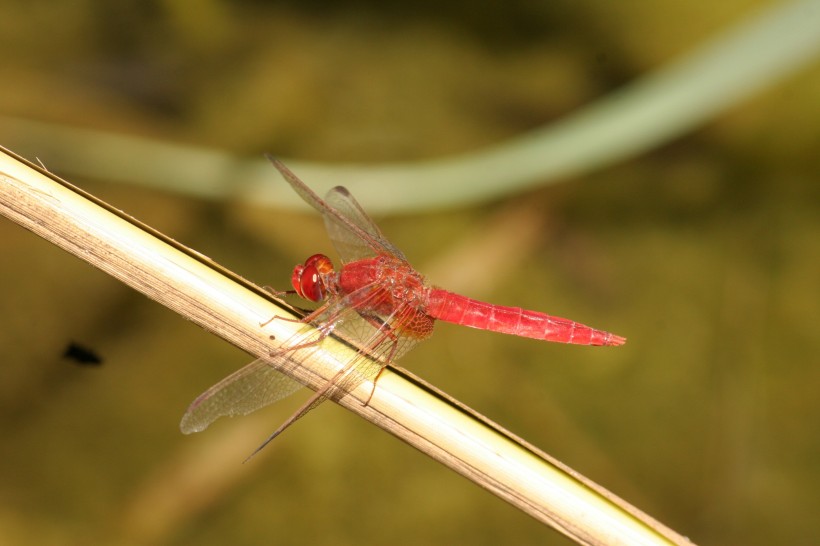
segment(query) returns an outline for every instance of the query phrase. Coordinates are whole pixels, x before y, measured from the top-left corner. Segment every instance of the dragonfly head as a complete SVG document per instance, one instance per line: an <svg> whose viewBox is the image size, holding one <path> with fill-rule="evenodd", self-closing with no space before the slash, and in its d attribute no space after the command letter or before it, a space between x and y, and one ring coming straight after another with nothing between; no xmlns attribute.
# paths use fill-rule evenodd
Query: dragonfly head
<svg viewBox="0 0 820 546"><path fill-rule="evenodd" d="M317 302L324 299L327 295L329 287L329 276L334 273L334 268L332 263L327 256L320 254L315 254L307 259L304 264L297 265L294 269L291 281L293 287L298 295L303 298L312 301Z"/></svg>

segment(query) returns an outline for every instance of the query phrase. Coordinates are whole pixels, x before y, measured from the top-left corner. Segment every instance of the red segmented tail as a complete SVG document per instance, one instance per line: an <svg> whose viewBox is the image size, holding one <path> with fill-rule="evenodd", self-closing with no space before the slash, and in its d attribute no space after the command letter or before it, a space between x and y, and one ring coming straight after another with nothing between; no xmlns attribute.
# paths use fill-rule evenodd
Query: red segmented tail
<svg viewBox="0 0 820 546"><path fill-rule="evenodd" d="M591 328L583 324L566 319L520 308L495 305L475 300L440 289L432 289L429 293L429 298L426 311L432 317L444 321L480 329L549 341L585 345L619 346L625 343L626 339L608 332Z"/></svg>

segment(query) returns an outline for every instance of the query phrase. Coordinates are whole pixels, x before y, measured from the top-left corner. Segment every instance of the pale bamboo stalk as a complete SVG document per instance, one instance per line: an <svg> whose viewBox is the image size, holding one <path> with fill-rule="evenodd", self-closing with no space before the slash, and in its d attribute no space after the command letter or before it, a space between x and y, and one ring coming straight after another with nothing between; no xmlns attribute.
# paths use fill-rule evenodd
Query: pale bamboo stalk
<svg viewBox="0 0 820 546"><path fill-rule="evenodd" d="M290 316L286 308L256 286L32 164L0 148L0 210L2 214L49 241L88 262L208 330L259 358L267 356L278 340L288 339L300 324L276 319L263 328L259 325L274 315ZM369 404L364 405L373 387L371 382L360 385L338 403L398 437L544 523L582 544L692 544L682 537L590 481L402 370L387 370L381 375ZM314 357L291 370L291 376L314 390L334 375L354 350L340 341L328 338Z"/></svg>

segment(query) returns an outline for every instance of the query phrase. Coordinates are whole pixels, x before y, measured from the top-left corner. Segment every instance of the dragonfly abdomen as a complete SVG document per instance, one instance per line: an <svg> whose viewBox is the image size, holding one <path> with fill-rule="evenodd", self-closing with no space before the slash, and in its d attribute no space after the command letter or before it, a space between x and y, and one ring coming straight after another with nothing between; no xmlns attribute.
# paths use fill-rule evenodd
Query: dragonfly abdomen
<svg viewBox="0 0 820 546"><path fill-rule="evenodd" d="M491 304L472 299L440 289L432 289L429 293L429 298L426 311L433 318L470 327L547 341L586 345L622 345L625 339L605 331L592 328L570 320L516 307L509 307Z"/></svg>

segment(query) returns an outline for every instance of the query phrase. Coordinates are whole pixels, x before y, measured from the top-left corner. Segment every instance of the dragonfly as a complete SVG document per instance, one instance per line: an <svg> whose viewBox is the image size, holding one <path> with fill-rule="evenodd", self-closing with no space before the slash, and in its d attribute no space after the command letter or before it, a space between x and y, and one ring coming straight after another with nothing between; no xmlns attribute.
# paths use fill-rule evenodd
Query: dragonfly
<svg viewBox="0 0 820 546"><path fill-rule="evenodd" d="M248 414L290 395L303 385L283 372L321 350L322 343L331 333L354 343L358 350L325 385L320 388L252 453L251 457L309 411L328 399L338 399L366 381L373 381L372 398L378 378L382 371L431 334L436 320L517 336L578 345L619 346L626 342L626 338L570 320L535 311L486 303L431 286L410 264L403 253L391 244L349 191L341 186L335 187L322 199L274 156L266 155L268 159L299 196L322 215L330 238L341 259L341 267L337 270L328 256L316 253L293 269L290 292L319 306L299 320L304 326L265 358L258 359L230 375L197 397L184 414L180 427L185 434L202 431L219 417Z"/></svg>

